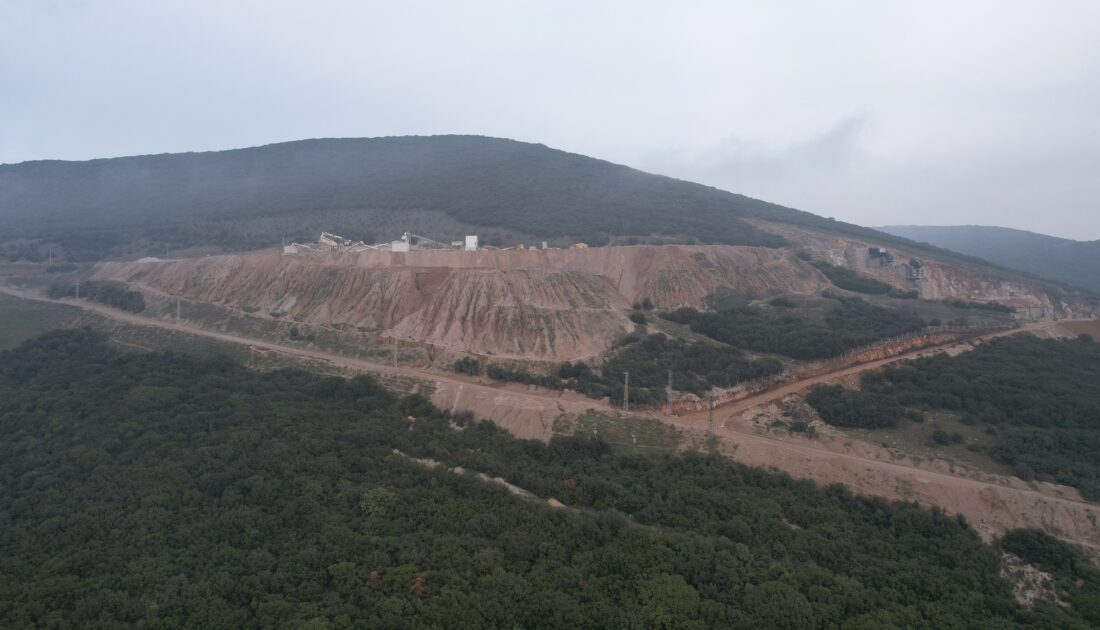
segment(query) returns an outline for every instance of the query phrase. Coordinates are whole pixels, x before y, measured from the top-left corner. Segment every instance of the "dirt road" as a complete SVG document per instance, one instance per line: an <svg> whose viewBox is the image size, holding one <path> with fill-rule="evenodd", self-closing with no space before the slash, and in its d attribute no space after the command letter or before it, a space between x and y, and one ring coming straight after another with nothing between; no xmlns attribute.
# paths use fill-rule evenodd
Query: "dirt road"
<svg viewBox="0 0 1100 630"><path fill-rule="evenodd" d="M244 345L292 356L329 362L334 365L351 369L410 377L416 379L444 383L456 389L482 389L487 394L497 395L506 390L512 396L534 400L568 400L584 404L586 408L614 409L605 402L563 393L491 382L447 372L374 362L309 348L298 347L211 330L186 323L152 319L94 302L72 299L51 299L36 293L0 284L0 291L19 298L64 304L95 312L110 318L134 325L154 327L207 337L225 342ZM722 414L729 416L820 384L894 363L933 353L958 342L953 342L888 358L844 368L786 384L719 408ZM1053 322L1040 322L1025 327L986 334L973 339L984 339L1050 328ZM708 412L699 412L679 417L686 422L708 418Z"/></svg>
<svg viewBox="0 0 1100 630"><path fill-rule="evenodd" d="M71 299L53 299L25 290L0 284L0 291L19 298L57 303L77 307L124 323L186 333L306 359L323 361L339 367L359 371L402 376L433 383L432 403L443 409L473 411L478 417L495 422L519 437L534 439L548 439L553 433L553 420L564 413L582 413L592 408L611 410L610 405L570 392L559 392L477 379L452 373L373 362L308 348L303 348L206 329L186 323L152 319L93 302Z"/></svg>
<svg viewBox="0 0 1100 630"><path fill-rule="evenodd" d="M986 538L1013 527L1039 527L1077 543L1100 548L1100 507L1083 501L1056 487L1033 489L1023 482L1007 478L974 479L836 449L837 445L793 438L783 439L757 434L730 420L748 410L823 383L944 349L952 343L846 368L783 385L716 410L713 433L722 439L720 450L746 464L776 468L795 476L825 483L843 483L856 492L893 499L913 500L926 505L938 505L950 512L963 514ZM575 394L482 382L474 378L411 367L394 366L205 329L185 323L150 319L103 305L77 300L55 300L0 284L0 292L27 299L64 303L133 325L156 327L329 363L354 370L404 376L434 383L433 402L442 409L471 410L479 417L494 421L520 437L546 439L553 434L553 420L563 413L581 413L592 408L613 412L611 405ZM707 411L678 417L647 414L680 428L697 433L710 429ZM1023 332L1040 332L1058 324L1046 322L981 336L981 340Z"/></svg>
<svg viewBox="0 0 1100 630"><path fill-rule="evenodd" d="M1017 328L1002 330L979 335L963 340L957 340L908 352L895 356L841 368L788 383L746 398L715 408L714 415L732 416L762 404L781 399L789 394L802 392L816 385L831 383L844 378L893 364L935 354L947 348L964 345L1000 337L1025 333L1060 336L1063 332L1056 330L1061 324L1051 321L1044 321L1030 324ZM705 410L684 415L680 418L697 421L708 419L711 414Z"/></svg>

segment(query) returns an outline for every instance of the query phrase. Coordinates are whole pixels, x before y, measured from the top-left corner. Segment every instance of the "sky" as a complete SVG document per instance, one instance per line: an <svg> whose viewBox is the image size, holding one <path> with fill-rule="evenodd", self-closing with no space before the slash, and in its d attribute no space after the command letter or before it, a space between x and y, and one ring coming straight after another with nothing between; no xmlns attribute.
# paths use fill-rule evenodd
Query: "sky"
<svg viewBox="0 0 1100 630"><path fill-rule="evenodd" d="M529 141L710 185L863 225L1001 225L1083 240L1100 237L1100 1L984 1L678 2L544 1L385 2L318 0L0 0L0 163L234 148L305 138L471 133Z"/></svg>

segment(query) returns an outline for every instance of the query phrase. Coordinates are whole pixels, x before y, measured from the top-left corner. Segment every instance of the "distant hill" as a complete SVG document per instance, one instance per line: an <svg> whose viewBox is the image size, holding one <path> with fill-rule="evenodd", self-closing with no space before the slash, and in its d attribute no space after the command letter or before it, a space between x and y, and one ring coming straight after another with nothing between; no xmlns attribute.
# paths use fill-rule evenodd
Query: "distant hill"
<svg viewBox="0 0 1100 630"><path fill-rule="evenodd" d="M132 238L160 240L177 245L216 243L224 246L277 244L281 236L302 237L320 228L350 232L347 237L394 238L404 229L419 229L432 216L447 235L473 228L492 228L537 238L567 237L598 242L610 235L668 235L719 243L781 246L785 241L744 221L750 210L783 211L780 207L723 191L529 143L475 136L305 140L238 150L101 159L82 162L42 161L0 166L0 225L6 234L65 239L70 248L76 246L74 235L106 244L127 245Z"/></svg>
<svg viewBox="0 0 1100 630"><path fill-rule="evenodd" d="M787 241L746 219L794 224L896 246L961 264L987 266L981 261L930 248L877 231L698 184L662 176L536 144L478 136L411 136L401 137L303 140L243 149L74 161L38 161L0 166L0 255L44 260L49 247L73 261L119 256L163 255L164 251L199 246L244 250L274 245L282 240L313 240L322 229L367 242L394 239L406 230L446 241L476 232L491 243L584 242L695 242L782 247Z"/></svg>
<svg viewBox="0 0 1100 630"><path fill-rule="evenodd" d="M1021 230L1000 227L982 226L888 226L877 229L891 234L977 257L1038 276L1100 292L1100 241L1085 242L1049 236Z"/></svg>

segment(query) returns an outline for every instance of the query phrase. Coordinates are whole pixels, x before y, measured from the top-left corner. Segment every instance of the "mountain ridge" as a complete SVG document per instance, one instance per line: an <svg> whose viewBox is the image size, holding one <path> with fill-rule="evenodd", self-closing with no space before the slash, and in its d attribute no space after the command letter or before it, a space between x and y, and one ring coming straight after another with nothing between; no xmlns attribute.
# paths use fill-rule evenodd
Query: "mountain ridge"
<svg viewBox="0 0 1100 630"><path fill-rule="evenodd" d="M1041 277L1100 292L1100 241L1079 241L1017 229L995 226L961 225L957 226L885 226L877 228L888 233L988 260L993 263L1016 269Z"/></svg>
<svg viewBox="0 0 1100 630"><path fill-rule="evenodd" d="M233 149L127 156L78 161L39 160L0 167L0 254L12 259L45 261L51 255L75 262L114 258L134 258L178 252L242 251L269 247L285 240L312 240L322 230L369 242L392 240L407 230L447 242L475 232L491 245L548 242L559 247L574 244L690 243L793 247L776 224L787 224L840 235L997 274L1013 275L989 262L855 225L723 190L537 144L485 136L441 135L306 139Z"/></svg>

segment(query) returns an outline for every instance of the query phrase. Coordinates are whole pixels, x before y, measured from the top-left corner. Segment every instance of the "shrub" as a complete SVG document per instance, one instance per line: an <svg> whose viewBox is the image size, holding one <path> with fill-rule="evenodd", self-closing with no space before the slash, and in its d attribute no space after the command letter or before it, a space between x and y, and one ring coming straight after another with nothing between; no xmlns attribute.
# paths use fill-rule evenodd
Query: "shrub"
<svg viewBox="0 0 1100 630"><path fill-rule="evenodd" d="M455 372L463 374L474 375L481 375L481 367L480 362L473 358L467 356L455 361L452 367Z"/></svg>
<svg viewBox="0 0 1100 630"><path fill-rule="evenodd" d="M806 397L807 403L814 407L824 421L834 426L870 428L883 428L896 426L900 420L920 421L924 419L919 413L906 409L891 398L884 396L873 396L847 389L839 385L815 387Z"/></svg>

